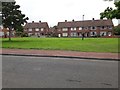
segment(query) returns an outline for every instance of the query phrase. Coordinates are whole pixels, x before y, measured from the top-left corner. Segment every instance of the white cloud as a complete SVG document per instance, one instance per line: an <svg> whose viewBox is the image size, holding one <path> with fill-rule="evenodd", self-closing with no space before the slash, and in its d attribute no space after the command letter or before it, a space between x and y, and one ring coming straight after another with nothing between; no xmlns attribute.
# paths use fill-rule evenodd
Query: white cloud
<svg viewBox="0 0 120 90"><path fill-rule="evenodd" d="M21 7L21 9L26 16L27 16L31 19L28 21L33 21L33 20L37 22L37 21L41 20L42 21L48 22L50 26L51 24L52 26L57 24L57 22L67 20L71 20L73 19L78 20L82 20L82 16L84 13L86 21L87 19L91 19L93 18L98 19L100 18L99 13L103 11L106 7L110 6L114 7L114 6L113 2L105 2L102 0L16 0L17 4L19 4Z"/></svg>

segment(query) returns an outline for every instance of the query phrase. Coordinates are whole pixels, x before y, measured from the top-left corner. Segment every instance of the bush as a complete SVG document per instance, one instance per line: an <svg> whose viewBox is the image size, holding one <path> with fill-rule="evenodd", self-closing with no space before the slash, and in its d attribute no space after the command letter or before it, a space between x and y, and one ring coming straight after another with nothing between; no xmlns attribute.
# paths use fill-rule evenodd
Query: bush
<svg viewBox="0 0 120 90"><path fill-rule="evenodd" d="M114 28L114 35L120 35L120 26L119 28L118 26Z"/></svg>

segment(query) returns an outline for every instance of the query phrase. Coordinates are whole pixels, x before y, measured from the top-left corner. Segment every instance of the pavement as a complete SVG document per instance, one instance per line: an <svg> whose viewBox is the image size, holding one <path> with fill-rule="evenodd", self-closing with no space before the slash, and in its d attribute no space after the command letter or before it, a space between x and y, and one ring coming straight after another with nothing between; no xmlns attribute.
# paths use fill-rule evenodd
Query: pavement
<svg viewBox="0 0 120 90"><path fill-rule="evenodd" d="M68 58L72 58L87 59L91 59L106 60L113 60L118 61L120 60L119 56L120 56L118 53L103 53L89 52L84 52L70 51L56 50L36 50L30 49L32 50L22 49L2 49L1 47L0 52L0 54L3 55L10 55L25 56L29 56L44 57L55 57Z"/></svg>

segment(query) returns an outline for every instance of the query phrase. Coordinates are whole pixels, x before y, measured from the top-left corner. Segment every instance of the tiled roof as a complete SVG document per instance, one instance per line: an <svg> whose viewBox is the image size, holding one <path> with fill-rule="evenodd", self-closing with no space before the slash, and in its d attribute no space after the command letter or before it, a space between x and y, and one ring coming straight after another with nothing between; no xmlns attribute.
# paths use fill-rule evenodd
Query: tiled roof
<svg viewBox="0 0 120 90"><path fill-rule="evenodd" d="M48 28L49 27L47 22L31 22L33 23L28 23L23 27L26 28Z"/></svg>
<svg viewBox="0 0 120 90"><path fill-rule="evenodd" d="M61 28L65 27L63 28L67 27L65 28L72 27L84 27L88 26L86 27L91 26L113 26L113 24L112 20L87 20L83 21L70 21L62 22L58 22L58 26L56 27Z"/></svg>

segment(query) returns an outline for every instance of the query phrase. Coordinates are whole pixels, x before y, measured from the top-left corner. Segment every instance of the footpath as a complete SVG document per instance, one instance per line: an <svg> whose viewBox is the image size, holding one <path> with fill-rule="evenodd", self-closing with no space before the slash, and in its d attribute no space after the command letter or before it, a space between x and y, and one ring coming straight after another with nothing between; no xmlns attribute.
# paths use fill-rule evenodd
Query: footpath
<svg viewBox="0 0 120 90"><path fill-rule="evenodd" d="M87 59L91 59L106 60L112 60L119 61L120 58L119 57L120 55L117 53L103 53L89 52L84 52L70 51L55 50L34 50L20 49L0 49L0 54L3 55L8 55L23 56L30 56L45 57L57 57L68 58L72 58Z"/></svg>

